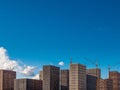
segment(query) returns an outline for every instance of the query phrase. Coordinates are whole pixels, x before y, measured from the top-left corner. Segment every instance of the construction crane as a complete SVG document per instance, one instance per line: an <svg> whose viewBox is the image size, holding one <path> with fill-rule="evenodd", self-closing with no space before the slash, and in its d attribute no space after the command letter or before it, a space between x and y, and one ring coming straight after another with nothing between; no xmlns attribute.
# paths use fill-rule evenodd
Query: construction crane
<svg viewBox="0 0 120 90"><path fill-rule="evenodd" d="M99 84L98 83L100 79L100 76L98 74L98 67L99 65L97 60L95 61L92 60L87 58L84 58L84 59L94 65L95 65L96 69L96 72L95 70L96 73L93 73L93 75L96 74L96 89L99 88Z"/></svg>
<svg viewBox="0 0 120 90"><path fill-rule="evenodd" d="M72 57L70 57L70 64L72 64Z"/></svg>
<svg viewBox="0 0 120 90"><path fill-rule="evenodd" d="M112 68L117 66L120 65L120 63L118 63L112 66L108 65L108 74L110 73L111 69ZM109 77L110 76L108 76L108 77Z"/></svg>
<svg viewBox="0 0 120 90"><path fill-rule="evenodd" d="M100 78L98 77L98 73L97 70L99 65L97 59L95 62L92 60L85 57L84 58L84 59L92 64L94 64L96 68L96 77Z"/></svg>
<svg viewBox="0 0 120 90"><path fill-rule="evenodd" d="M97 69L99 65L97 59L95 62L90 59L89 59L85 57L84 59L92 64L94 64L96 67Z"/></svg>

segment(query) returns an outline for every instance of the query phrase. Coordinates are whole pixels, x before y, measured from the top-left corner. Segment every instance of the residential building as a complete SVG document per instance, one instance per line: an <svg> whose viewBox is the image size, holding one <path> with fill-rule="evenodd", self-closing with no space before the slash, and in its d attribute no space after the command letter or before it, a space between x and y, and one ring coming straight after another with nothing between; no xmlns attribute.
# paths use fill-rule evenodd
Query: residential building
<svg viewBox="0 0 120 90"><path fill-rule="evenodd" d="M15 79L14 82L14 90L42 90L42 80L28 79Z"/></svg>
<svg viewBox="0 0 120 90"><path fill-rule="evenodd" d="M15 71L7 70L0 70L0 90L14 90L14 79L16 79L16 72Z"/></svg>
<svg viewBox="0 0 120 90"><path fill-rule="evenodd" d="M61 90L69 90L69 70L61 70L60 75L60 80Z"/></svg>
<svg viewBox="0 0 120 90"><path fill-rule="evenodd" d="M55 66L50 65L47 65L43 66L43 90L59 90L60 86L59 82L60 80L59 81L60 75L59 76L60 72L60 68Z"/></svg>
<svg viewBox="0 0 120 90"><path fill-rule="evenodd" d="M86 66L85 66L81 64L70 64L70 70L69 74L70 72L69 77L70 77L69 80L70 78L69 83L69 90L86 90L86 85L87 87L86 82Z"/></svg>

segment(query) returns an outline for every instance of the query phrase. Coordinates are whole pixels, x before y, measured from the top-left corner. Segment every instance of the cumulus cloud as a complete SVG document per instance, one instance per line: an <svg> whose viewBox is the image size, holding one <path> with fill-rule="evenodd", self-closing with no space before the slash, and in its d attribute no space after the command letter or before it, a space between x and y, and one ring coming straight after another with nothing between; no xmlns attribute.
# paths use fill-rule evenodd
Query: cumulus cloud
<svg viewBox="0 0 120 90"><path fill-rule="evenodd" d="M37 69L33 66L26 66L21 72L23 75L28 76L34 76L35 74L34 75L34 70Z"/></svg>
<svg viewBox="0 0 120 90"><path fill-rule="evenodd" d="M60 66L64 66L64 62L62 61L58 63Z"/></svg>
<svg viewBox="0 0 120 90"><path fill-rule="evenodd" d="M37 74L31 79L35 79L39 80L39 74Z"/></svg>
<svg viewBox="0 0 120 90"><path fill-rule="evenodd" d="M10 70L14 70L15 71L19 74L23 75L24 76L34 76L35 74L34 75L36 67L34 66L29 66L24 64L19 60L20 61L15 60L11 60L7 54L7 50L5 48L1 47L0 48L0 69Z"/></svg>

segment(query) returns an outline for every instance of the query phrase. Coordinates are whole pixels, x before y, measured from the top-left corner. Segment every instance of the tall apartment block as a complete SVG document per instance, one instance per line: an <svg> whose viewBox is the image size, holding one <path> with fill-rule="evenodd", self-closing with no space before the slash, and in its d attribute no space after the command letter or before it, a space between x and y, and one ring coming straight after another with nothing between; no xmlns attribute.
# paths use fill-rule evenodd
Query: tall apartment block
<svg viewBox="0 0 120 90"><path fill-rule="evenodd" d="M87 78L87 90L96 90L97 88L97 78L98 80L101 76L101 70L98 68L94 68L96 69L88 69L86 70Z"/></svg>
<svg viewBox="0 0 120 90"><path fill-rule="evenodd" d="M0 70L0 90L14 90L14 79L16 79L16 72L7 70Z"/></svg>
<svg viewBox="0 0 120 90"><path fill-rule="evenodd" d="M110 79L99 79L97 80L98 86L96 90L114 90L113 87L113 81Z"/></svg>
<svg viewBox="0 0 120 90"><path fill-rule="evenodd" d="M40 71L39 78L41 80L43 80L43 71Z"/></svg>
<svg viewBox="0 0 120 90"><path fill-rule="evenodd" d="M116 71L113 71L109 72L109 78L113 80L113 90L120 90L120 73Z"/></svg>
<svg viewBox="0 0 120 90"><path fill-rule="evenodd" d="M60 69L60 68L55 66L49 65L45 65L47 66L43 66L43 90L59 90L60 84L59 86L59 81L60 75L59 77Z"/></svg>
<svg viewBox="0 0 120 90"><path fill-rule="evenodd" d="M26 79L15 79L14 82L14 90L42 90L42 80Z"/></svg>
<svg viewBox="0 0 120 90"><path fill-rule="evenodd" d="M69 70L61 70L60 75L60 80L61 90L69 90Z"/></svg>
<svg viewBox="0 0 120 90"><path fill-rule="evenodd" d="M79 64L70 64L70 70L69 74L70 72L69 77L70 77L69 80L70 78L69 83L69 90L86 90L86 66Z"/></svg>

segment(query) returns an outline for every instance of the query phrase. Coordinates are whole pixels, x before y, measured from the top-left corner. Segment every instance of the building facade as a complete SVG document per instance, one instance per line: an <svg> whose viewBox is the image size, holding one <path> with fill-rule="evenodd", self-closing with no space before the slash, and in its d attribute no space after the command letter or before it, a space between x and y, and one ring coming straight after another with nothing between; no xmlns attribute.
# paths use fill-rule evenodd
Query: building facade
<svg viewBox="0 0 120 90"><path fill-rule="evenodd" d="M79 64L70 64L70 70L69 74L70 72L69 77L70 77L69 80L70 78L69 83L69 90L86 90L86 66Z"/></svg>
<svg viewBox="0 0 120 90"><path fill-rule="evenodd" d="M104 80L105 84L105 90L113 90L113 80L109 79L106 79Z"/></svg>
<svg viewBox="0 0 120 90"><path fill-rule="evenodd" d="M109 72L109 78L113 80L113 90L120 90L120 73L116 71L113 71Z"/></svg>
<svg viewBox="0 0 120 90"><path fill-rule="evenodd" d="M96 90L97 88L97 79L101 78L101 70L98 68L94 68L96 69L88 69L86 70L87 76L87 90Z"/></svg>
<svg viewBox="0 0 120 90"><path fill-rule="evenodd" d="M49 65L45 65L47 66L43 66L43 90L59 90L60 86L59 82L60 80L59 81L60 75L59 76L60 72L60 68L55 66Z"/></svg>
<svg viewBox="0 0 120 90"><path fill-rule="evenodd" d="M14 79L16 79L16 72L8 70L0 70L0 90L14 90Z"/></svg>
<svg viewBox="0 0 120 90"><path fill-rule="evenodd" d="M96 90L97 88L97 77L91 75L87 75L87 90Z"/></svg>
<svg viewBox="0 0 120 90"><path fill-rule="evenodd" d="M39 78L41 80L43 80L43 71L40 71Z"/></svg>
<svg viewBox="0 0 120 90"><path fill-rule="evenodd" d="M101 70L99 68L96 68L92 69L87 69L86 71L87 75L96 76L94 77L101 78Z"/></svg>
<svg viewBox="0 0 120 90"><path fill-rule="evenodd" d="M69 70L61 70L60 73L60 80L61 90L69 90Z"/></svg>
<svg viewBox="0 0 120 90"><path fill-rule="evenodd" d="M98 79L97 82L98 85L96 90L114 90L113 87L113 81L110 79Z"/></svg>
<svg viewBox="0 0 120 90"><path fill-rule="evenodd" d="M26 79L15 79L14 82L14 90L42 90L42 80Z"/></svg>

